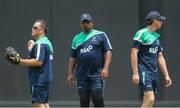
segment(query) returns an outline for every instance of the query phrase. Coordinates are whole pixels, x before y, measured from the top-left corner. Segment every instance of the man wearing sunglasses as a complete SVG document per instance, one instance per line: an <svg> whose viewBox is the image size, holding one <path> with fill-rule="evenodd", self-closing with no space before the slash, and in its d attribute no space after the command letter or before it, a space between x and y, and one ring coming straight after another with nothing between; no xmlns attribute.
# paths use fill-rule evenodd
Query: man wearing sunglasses
<svg viewBox="0 0 180 108"><path fill-rule="evenodd" d="M142 108L152 107L155 99L155 95L157 92L157 64L158 64L160 69L164 76L165 83L165 87L169 87L171 84L172 83L170 78L169 75L164 57L162 51L163 53L163 49L159 39L161 37L160 36L156 31L161 28L162 24L166 19L166 17L162 16L156 11L151 11L146 17L146 22L148 26L147 27L140 30L136 33L133 39L133 44L131 52L131 61L133 72L133 78L132 80L134 84L139 85L141 92L143 95L143 101Z"/></svg>
<svg viewBox="0 0 180 108"><path fill-rule="evenodd" d="M43 20L36 20L32 28L32 36L35 40L37 42L33 43L35 42L31 40L28 42L29 58L27 59L22 59L21 57L18 63L19 64L20 64L28 66L29 74L29 78L31 89L31 95L32 101L34 108L49 108L48 99L49 94L49 90L51 86L53 74L52 69L53 52L53 48L51 43L46 36L47 31L47 25L45 21Z"/></svg>
<svg viewBox="0 0 180 108"><path fill-rule="evenodd" d="M76 73L75 73L77 84L77 88L80 100L80 106L83 107L89 107L90 99L92 99L92 101L95 107L104 107L104 99L103 95L104 91L104 79L108 77L109 71L109 66L111 61L112 55L112 49L111 45L107 36L104 32L93 29L93 21L91 15L87 13L81 15L81 27L83 31L75 36L72 42L71 52L69 61L67 77L68 83L71 85L75 83L74 72L75 67L76 69Z"/></svg>

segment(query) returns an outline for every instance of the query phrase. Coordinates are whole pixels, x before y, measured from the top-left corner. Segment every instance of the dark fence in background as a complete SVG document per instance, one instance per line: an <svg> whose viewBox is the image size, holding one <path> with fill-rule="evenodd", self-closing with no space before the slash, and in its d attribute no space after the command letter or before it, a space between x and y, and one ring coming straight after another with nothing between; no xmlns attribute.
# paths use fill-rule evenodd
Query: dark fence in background
<svg viewBox="0 0 180 108"><path fill-rule="evenodd" d="M88 12L94 17L96 29L101 30L107 33L114 49L113 52L113 60L111 66L111 70L109 78L106 81L105 96L105 100L114 101L133 101L138 99L138 88L132 84L131 81L132 74L130 62L130 50L132 43L132 37L137 30L145 26L144 22L144 18L150 10L157 10L164 15L167 16L167 20L163 26L162 30L159 31L164 46L165 54L169 70L173 83L172 87L168 88L164 88L163 83L163 79L160 75L159 82L161 91L157 97L158 100L180 101L180 97L179 93L180 89L179 83L180 69L179 67L180 63L180 51L178 47L180 46L180 32L179 28L180 22L180 13L179 8L180 0L105 0L0 0L0 50L1 54L0 59L0 101L29 101L30 98L29 93L29 85L28 80L27 67L23 66L14 66L3 59L4 48L7 46L14 46L21 54L25 58L28 54L26 46L29 39L31 39L31 30L34 20L39 19L45 19L49 25L49 32L48 36L53 43L55 56L54 57L54 82L50 98L51 101L73 101L78 99L76 88L69 88L66 84L66 75L70 46L74 35L81 32L80 25L80 20L79 18L82 13Z"/></svg>

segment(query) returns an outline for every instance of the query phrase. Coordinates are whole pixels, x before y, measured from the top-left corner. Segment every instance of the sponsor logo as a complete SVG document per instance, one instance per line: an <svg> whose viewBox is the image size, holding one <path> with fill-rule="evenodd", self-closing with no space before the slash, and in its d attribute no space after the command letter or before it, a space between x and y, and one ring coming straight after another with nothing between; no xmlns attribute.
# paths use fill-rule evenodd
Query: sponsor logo
<svg viewBox="0 0 180 108"><path fill-rule="evenodd" d="M151 85L147 85L148 88L153 87Z"/></svg>
<svg viewBox="0 0 180 108"><path fill-rule="evenodd" d="M92 40L94 43L96 41L96 37L93 37Z"/></svg>
<svg viewBox="0 0 180 108"><path fill-rule="evenodd" d="M159 39L158 41L157 39L156 44L159 45L160 43Z"/></svg>
<svg viewBox="0 0 180 108"><path fill-rule="evenodd" d="M154 47L156 48L149 48L149 52L152 53L157 53L158 49L158 47Z"/></svg>
<svg viewBox="0 0 180 108"><path fill-rule="evenodd" d="M86 53L91 51L93 47L94 46L90 45L86 48L80 49L80 53Z"/></svg>
<svg viewBox="0 0 180 108"><path fill-rule="evenodd" d="M49 59L52 60L53 60L53 55L49 55Z"/></svg>

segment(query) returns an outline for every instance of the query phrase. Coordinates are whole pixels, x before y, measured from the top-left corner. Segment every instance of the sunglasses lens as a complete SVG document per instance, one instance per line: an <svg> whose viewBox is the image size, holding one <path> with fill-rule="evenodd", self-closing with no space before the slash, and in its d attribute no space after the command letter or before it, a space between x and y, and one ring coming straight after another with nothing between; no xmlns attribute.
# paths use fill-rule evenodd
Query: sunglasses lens
<svg viewBox="0 0 180 108"><path fill-rule="evenodd" d="M38 29L38 27L34 26L35 27L31 27L34 29Z"/></svg>
<svg viewBox="0 0 180 108"><path fill-rule="evenodd" d="M91 22L87 20L85 20L81 22L83 23L81 24L89 24Z"/></svg>

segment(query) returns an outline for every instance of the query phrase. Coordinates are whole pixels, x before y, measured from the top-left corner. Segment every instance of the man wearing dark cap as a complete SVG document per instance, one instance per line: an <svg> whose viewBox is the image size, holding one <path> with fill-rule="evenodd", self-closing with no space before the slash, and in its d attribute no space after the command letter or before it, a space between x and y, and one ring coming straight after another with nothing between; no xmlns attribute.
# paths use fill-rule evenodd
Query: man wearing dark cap
<svg viewBox="0 0 180 108"><path fill-rule="evenodd" d="M139 85L140 90L143 95L143 101L142 108L148 107L152 107L155 99L155 95L153 94L157 93L157 65L159 65L159 67L164 76L165 83L165 87L169 87L171 84L172 83L170 78L169 75L164 57L163 56L163 49L159 39L161 37L160 36L156 31L161 28L162 23L166 20L166 17L162 16L156 11L151 11L146 17L146 19L147 27L140 30L136 33L133 39L133 44L131 52L131 61L133 72L133 76L132 80L134 84Z"/></svg>
<svg viewBox="0 0 180 108"><path fill-rule="evenodd" d="M90 99L92 99L92 101L95 107L104 107L104 99L103 95L104 91L104 79L108 77L109 71L109 66L111 61L112 55L112 49L111 45L107 36L104 32L93 29L93 21L91 15L87 13L81 15L81 24L82 32L76 35L73 40L72 43L71 51L68 68L68 73L67 78L68 82L70 85L74 84L74 70L76 66L76 75L75 73L77 84L77 88L80 100L80 106L83 107L89 107Z"/></svg>

